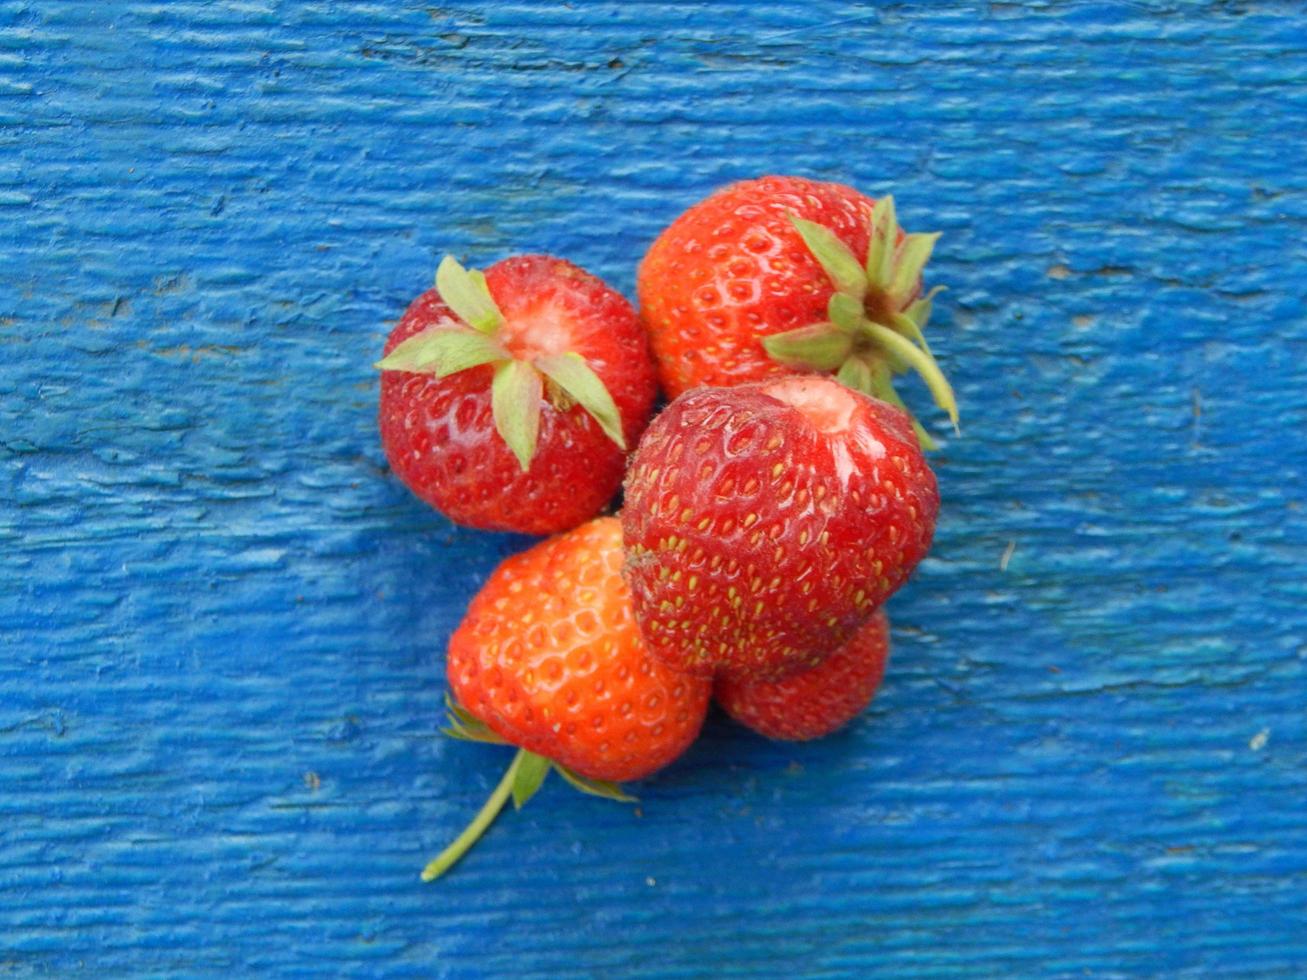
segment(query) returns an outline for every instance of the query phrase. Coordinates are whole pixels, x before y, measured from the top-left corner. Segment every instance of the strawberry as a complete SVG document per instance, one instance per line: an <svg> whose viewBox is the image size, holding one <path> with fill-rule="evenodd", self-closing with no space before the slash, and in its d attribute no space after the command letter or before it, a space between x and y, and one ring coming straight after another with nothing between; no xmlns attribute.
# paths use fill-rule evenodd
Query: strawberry
<svg viewBox="0 0 1307 980"><path fill-rule="evenodd" d="M818 375L794 375L734 388L697 388L676 398L647 430L628 471L622 520L627 557L625 573L634 598L635 613L653 654L674 668L704 675L722 671L741 679L773 680L816 663L842 645L906 579L930 547L939 502L935 480L903 411Z"/></svg>
<svg viewBox="0 0 1307 980"><path fill-rule="evenodd" d="M457 700L450 735L519 746L512 765L470 830L429 866L423 878L433 879L458 860L512 794L519 808L553 768L580 790L629 801L613 783L644 778L676 759L696 738L707 710L712 683L706 679L679 674L649 656L633 615L630 594L622 578L621 528L617 518L598 518L503 561L475 598L450 642L447 663L449 684Z"/></svg>
<svg viewBox="0 0 1307 980"><path fill-rule="evenodd" d="M759 380L797 369L822 372L837 371L842 383L903 407L891 383L891 374L913 369L923 376L935 399L957 425L957 410L952 390L936 364L922 331L930 315L933 294L921 298L921 273L939 235L901 233L891 196L878 202L845 185L793 177L770 176L728 185L684 213L659 235L642 260L638 277L639 311L650 337L662 386L671 398L696 385L727 385ZM932 449L930 437L918 426L921 443Z"/></svg>
<svg viewBox="0 0 1307 980"><path fill-rule="evenodd" d="M419 295L391 333L378 366L382 371L379 421L385 452L396 475L418 496L458 523L484 529L543 534L566 530L597 514L611 499L621 483L627 447L633 446L647 423L657 388L644 334L630 303L602 282L569 262L539 254L501 260L481 275L446 257L437 271L436 288Z"/></svg>
<svg viewBox="0 0 1307 980"><path fill-rule="evenodd" d="M889 623L882 609L876 612L845 644L816 666L776 681L718 679L713 696L733 719L768 738L787 740L810 740L832 733L862 712L871 701L882 680L889 653Z"/></svg>

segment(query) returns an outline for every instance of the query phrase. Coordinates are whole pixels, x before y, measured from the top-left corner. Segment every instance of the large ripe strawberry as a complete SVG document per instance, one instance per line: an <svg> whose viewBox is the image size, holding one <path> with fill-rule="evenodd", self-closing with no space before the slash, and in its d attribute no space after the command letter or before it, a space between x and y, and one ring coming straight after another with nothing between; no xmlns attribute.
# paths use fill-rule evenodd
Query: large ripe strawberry
<svg viewBox="0 0 1307 980"><path fill-rule="evenodd" d="M732 718L766 737L784 740L811 740L834 732L862 712L872 700L882 680L889 653L889 623L883 610L877 612L841 647L816 666L776 681L718 679L713 696Z"/></svg>
<svg viewBox="0 0 1307 980"><path fill-rule="evenodd" d="M519 746L514 762L470 830L429 866L423 878L431 880L458 860L511 795L520 808L552 768L581 790L627 800L613 783L644 778L676 759L696 738L706 713L712 682L678 673L649 656L633 615L630 594L621 576L622 556L621 526L616 518L598 518L503 561L477 595L449 644L447 667L449 683L457 702L450 734Z"/></svg>
<svg viewBox="0 0 1307 980"><path fill-rule="evenodd" d="M437 273L436 288L418 296L393 331L385 346L379 418L384 449L395 473L417 495L456 522L478 528L544 534L568 529L595 515L611 500L621 482L628 447L633 446L646 425L657 389L645 335L630 304L601 281L569 262L537 254L501 260L481 275L446 257Z"/></svg>
<svg viewBox="0 0 1307 980"><path fill-rule="evenodd" d="M653 654L674 668L706 675L723 671L740 678L775 679L814 664L839 647L902 584L930 547L938 505L937 486L904 412L819 375L794 375L730 388L701 387L680 396L652 422L631 462L622 517L627 557L625 573L632 590L636 614Z"/></svg>
<svg viewBox="0 0 1307 980"><path fill-rule="evenodd" d="M700 384L725 385L754 381L793 370L834 371L848 386L902 406L891 384L891 374L913 369L922 374L938 404L957 422L955 399L922 334L931 310L931 296L921 297L921 275L938 235L901 233L891 196L878 202L845 185L794 177L772 176L731 184L686 211L658 236L641 263L638 279L640 314L649 332L663 389L672 397ZM934 447L927 434L919 428L922 445Z"/></svg>

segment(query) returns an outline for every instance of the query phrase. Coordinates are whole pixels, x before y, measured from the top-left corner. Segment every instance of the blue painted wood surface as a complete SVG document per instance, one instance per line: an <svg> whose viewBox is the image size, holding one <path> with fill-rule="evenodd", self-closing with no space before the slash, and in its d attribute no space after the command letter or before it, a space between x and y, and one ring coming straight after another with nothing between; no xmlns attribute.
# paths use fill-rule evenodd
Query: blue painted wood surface
<svg viewBox="0 0 1307 980"><path fill-rule="evenodd" d="M1294 3L774 3L10 2L0 13L0 974L657 975L1301 975L1307 971L1307 118L1307 18ZM374 359L386 330L448 250L480 265L523 249L559 252L632 293L636 260L664 223L717 184L766 172L797 172L896 193L905 225L944 231L932 278L944 284L934 337L964 405L964 433L936 457L945 501L935 553L892 604L895 650L885 689L868 715L843 734L810 746L769 745L715 717L689 756L639 791L635 811L550 786L522 813L505 815L456 874L423 888L416 871L480 805L506 755L439 736L443 646L465 603L494 564L526 540L457 530L412 499L387 472L376 435Z"/></svg>

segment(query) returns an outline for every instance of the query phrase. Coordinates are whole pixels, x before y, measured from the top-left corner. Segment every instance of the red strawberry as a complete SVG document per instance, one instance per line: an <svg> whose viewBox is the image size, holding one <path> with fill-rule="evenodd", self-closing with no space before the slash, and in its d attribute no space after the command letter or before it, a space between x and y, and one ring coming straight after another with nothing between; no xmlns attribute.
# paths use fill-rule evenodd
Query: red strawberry
<svg viewBox="0 0 1307 980"><path fill-rule="evenodd" d="M938 505L937 485L903 411L822 377L798 375L731 388L699 388L680 396L652 423L631 462L622 517L627 557L625 573L634 597L636 615L653 654L676 669L705 674L724 672L740 678L775 679L816 663L842 645L905 580L930 547Z"/></svg>
<svg viewBox="0 0 1307 980"><path fill-rule="evenodd" d="M902 406L890 382L891 374L912 368L922 374L940 407L957 421L954 397L921 332L931 311L931 295L920 299L921 273L938 235L901 233L891 197L878 202L845 185L777 175L737 183L720 190L682 214L655 241L639 266L638 289L642 319L650 335L662 385L671 397L700 384L725 385L758 380L793 370L836 371L848 386ZM922 445L932 446L922 429Z"/></svg>
<svg viewBox="0 0 1307 980"><path fill-rule="evenodd" d="M443 872L466 851L511 793L519 806L536 790L552 767L580 790L629 800L609 782L642 779L676 759L695 740L705 715L711 689L710 680L677 673L650 657L633 616L630 594L621 576L622 548L620 523L612 517L596 519L503 561L477 595L450 642L447 665L450 686L461 707L455 709L451 734L520 746L514 762L473 827L480 827L454 844L423 873L427 881Z"/></svg>
<svg viewBox="0 0 1307 980"><path fill-rule="evenodd" d="M480 528L542 534L568 529L595 515L610 501L620 485L627 447L634 445L648 421L657 389L645 336L629 302L599 280L565 260L529 254L497 262L482 277L446 257L437 273L437 288L417 297L388 339L381 367L380 427L385 450L393 470L414 493L458 523Z"/></svg>
<svg viewBox="0 0 1307 980"><path fill-rule="evenodd" d="M722 677L713 688L716 700L736 721L769 738L787 740L810 740L830 734L860 714L871 701L882 680L889 653L889 623L883 610L876 612L844 645L816 666L776 681L741 681Z"/></svg>

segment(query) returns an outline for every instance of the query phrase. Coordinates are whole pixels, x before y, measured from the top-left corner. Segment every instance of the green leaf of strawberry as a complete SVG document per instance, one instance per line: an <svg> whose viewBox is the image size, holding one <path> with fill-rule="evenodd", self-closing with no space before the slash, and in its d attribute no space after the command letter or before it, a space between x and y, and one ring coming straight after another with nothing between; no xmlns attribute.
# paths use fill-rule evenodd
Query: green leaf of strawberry
<svg viewBox="0 0 1307 980"><path fill-rule="evenodd" d="M493 334L503 325L504 319L488 290L484 275L480 273L472 274L451 256L446 256L437 268L436 287L445 303L466 323L482 333Z"/></svg>
<svg viewBox="0 0 1307 980"><path fill-rule="evenodd" d="M484 273L464 268L453 256L446 256L437 268L436 285L442 301L466 326L447 322L407 338L375 365L378 369L432 374L439 378L482 365L493 365L492 402L495 427L526 473L537 448L544 376L550 380L559 397L553 400L560 412L577 403L596 420L603 432L622 450L627 449L621 413L604 383L581 355L573 351L550 355L512 354L498 336L506 325L506 318L491 293Z"/></svg>
<svg viewBox="0 0 1307 980"><path fill-rule="evenodd" d="M915 292L925 266L940 235L939 233L918 233L907 235L896 251L893 264L893 270L887 288L891 298L905 299Z"/></svg>
<svg viewBox="0 0 1307 980"><path fill-rule="evenodd" d="M626 448L620 414L611 396L601 380L579 355L570 352L561 355L541 356L534 361L535 367L557 385L562 391L591 415L610 438L622 449Z"/></svg>
<svg viewBox="0 0 1307 980"><path fill-rule="evenodd" d="M834 370L845 362L852 350L853 339L849 332L831 323L819 323L763 338L763 345L772 359L780 363L798 367L809 367L819 370Z"/></svg>
<svg viewBox="0 0 1307 980"><path fill-rule="evenodd" d="M549 759L535 753L527 752L521 761L512 784L511 793L515 809L521 809L539 789L548 775L552 765Z"/></svg>
<svg viewBox="0 0 1307 980"><path fill-rule="evenodd" d="M861 301L867 290L868 280L862 266L844 243L823 225L803 219L791 214L789 220L799 233L809 250L829 276L836 289L851 296L854 300Z"/></svg>
<svg viewBox="0 0 1307 980"><path fill-rule="evenodd" d="M900 234L893 197L886 195L874 208L866 263L860 265L847 246L829 228L790 214L789 219L834 286L827 305L828 323L820 323L763 338L763 346L773 360L786 365L820 371L837 370L837 378L850 387L881 398L907 410L889 380L891 374L914 370L921 375L938 406L946 412L957 429L958 411L952 388L937 364L923 333L937 290L920 299L912 300L939 233ZM914 426L923 445L935 443L914 420Z"/></svg>
<svg viewBox="0 0 1307 980"><path fill-rule="evenodd" d="M919 334L928 323L933 311L933 301L935 296L947 288L940 285L931 289L925 296L918 299L908 306L904 313L916 324ZM927 346L923 336L920 341L923 347Z"/></svg>
<svg viewBox="0 0 1307 980"><path fill-rule="evenodd" d="M836 376L837 380L847 387L874 396L873 383L873 374L865 358L858 356L853 356L846 359L840 366Z"/></svg>
<svg viewBox="0 0 1307 980"><path fill-rule="evenodd" d="M441 731L448 736L460 740L482 742L490 744L508 744L506 740L497 734L484 723L446 695L445 701L447 710L447 725Z"/></svg>
<svg viewBox="0 0 1307 980"><path fill-rule="evenodd" d="M434 329L413 336L398 345L385 357L374 365L379 369L430 373L443 377L473 367L506 359L508 355L491 336L458 327Z"/></svg>
<svg viewBox="0 0 1307 980"><path fill-rule="evenodd" d="M892 195L887 195L877 202L873 213L872 226L867 259L865 267L868 279L873 287L882 290L887 289L891 279L893 254L895 250L898 231L895 202Z"/></svg>
<svg viewBox="0 0 1307 980"><path fill-rule="evenodd" d="M492 387L492 409L496 428L516 457L523 471L528 470L537 445L543 386L540 374L527 362L513 359L496 366Z"/></svg>
<svg viewBox="0 0 1307 980"><path fill-rule="evenodd" d="M833 293L828 303L827 314L833 324L851 335L857 334L860 324L865 320L865 313L861 302L854 299L845 293Z"/></svg>
<svg viewBox="0 0 1307 980"><path fill-rule="evenodd" d="M553 768L574 788L584 793L620 802L629 803L638 802L637 798L629 795L622 791L619 784L609 781L592 779L581 775L558 763L554 763Z"/></svg>

